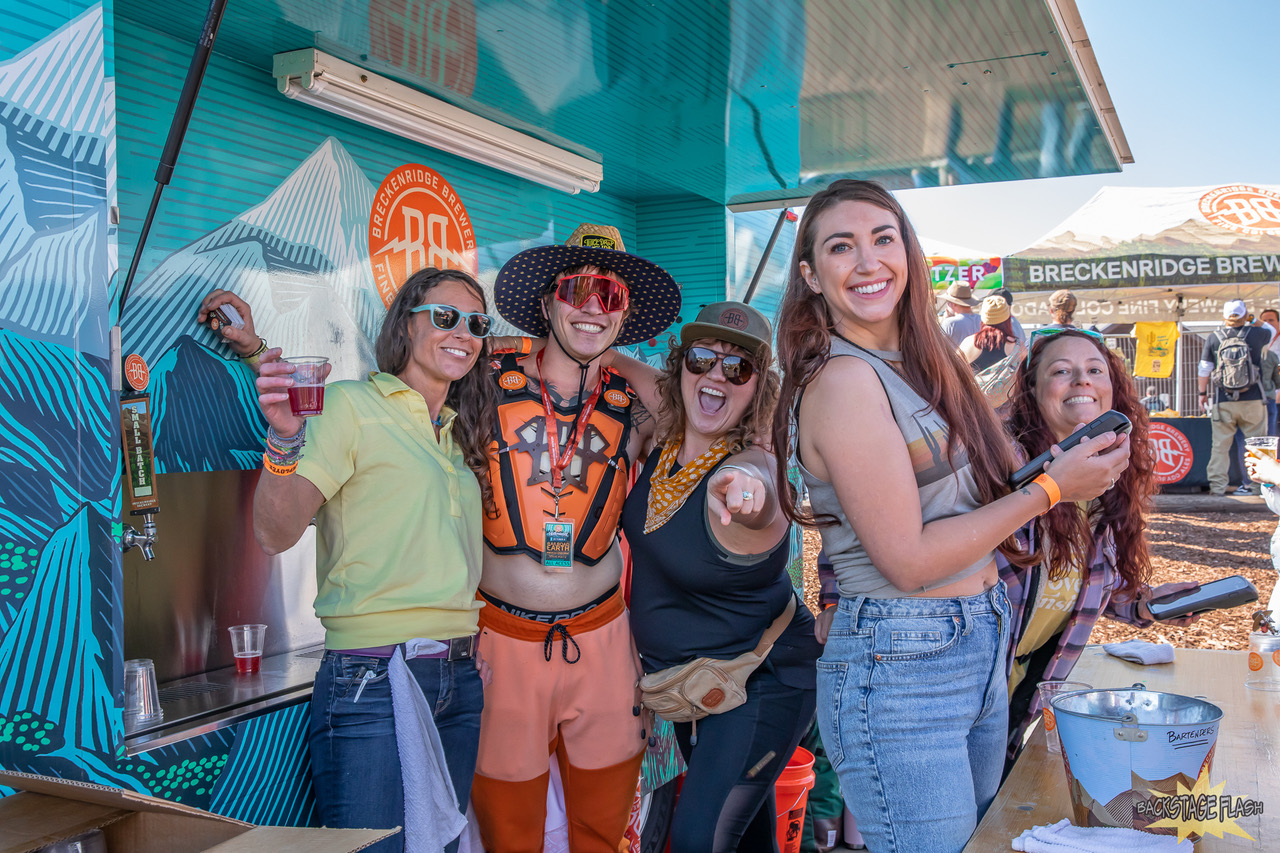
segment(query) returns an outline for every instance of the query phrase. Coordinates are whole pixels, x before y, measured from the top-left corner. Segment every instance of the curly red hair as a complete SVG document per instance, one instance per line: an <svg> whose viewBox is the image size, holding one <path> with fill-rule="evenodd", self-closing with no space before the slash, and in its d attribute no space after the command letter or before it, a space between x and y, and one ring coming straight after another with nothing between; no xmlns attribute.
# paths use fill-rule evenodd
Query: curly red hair
<svg viewBox="0 0 1280 853"><path fill-rule="evenodd" d="M1056 581L1066 576L1070 566L1086 566L1095 558L1096 540L1094 529L1112 531L1117 551L1117 568L1122 581L1118 591L1134 594L1149 578L1151 567L1149 547L1145 534L1144 516L1156 488L1153 457L1148 440L1148 416L1122 360L1097 339L1071 328L1050 337L1034 340L1027 365L1019 371L1011 394L1008 428L1029 459L1047 450L1056 440L1041 413L1035 397L1036 375L1048 341L1064 337L1077 337L1089 341L1105 358L1112 385L1112 408L1128 417L1132 424L1129 465L1112 488L1101 495L1092 522L1073 504L1060 504L1036 520L1039 552L1052 558L1048 576Z"/></svg>

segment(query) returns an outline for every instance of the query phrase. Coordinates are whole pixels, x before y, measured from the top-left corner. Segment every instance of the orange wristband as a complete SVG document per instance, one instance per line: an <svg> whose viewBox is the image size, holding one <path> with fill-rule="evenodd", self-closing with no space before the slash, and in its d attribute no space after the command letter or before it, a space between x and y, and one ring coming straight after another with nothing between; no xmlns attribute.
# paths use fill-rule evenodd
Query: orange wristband
<svg viewBox="0 0 1280 853"><path fill-rule="evenodd" d="M1032 481L1046 491L1050 501L1049 507L1044 511L1047 512L1059 503L1061 499L1061 492L1059 487L1053 479L1046 473L1042 473Z"/></svg>
<svg viewBox="0 0 1280 853"><path fill-rule="evenodd" d="M266 471L278 476L286 476L294 473L297 468L297 461L287 466L282 466L272 462L268 456L264 452L263 461L263 466Z"/></svg>

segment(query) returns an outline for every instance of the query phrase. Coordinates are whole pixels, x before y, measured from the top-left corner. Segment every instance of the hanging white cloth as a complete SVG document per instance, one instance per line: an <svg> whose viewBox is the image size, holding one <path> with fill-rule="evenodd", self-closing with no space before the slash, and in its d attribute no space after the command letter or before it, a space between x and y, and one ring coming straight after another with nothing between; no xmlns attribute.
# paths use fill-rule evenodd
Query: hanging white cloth
<svg viewBox="0 0 1280 853"><path fill-rule="evenodd" d="M405 853L438 853L466 827L466 819L460 811L455 791L448 771L446 758L433 717L431 708L405 660L445 651L448 647L436 640L414 639L403 644L403 652L399 647L388 663L397 746L400 759L404 792L405 828Z"/></svg>

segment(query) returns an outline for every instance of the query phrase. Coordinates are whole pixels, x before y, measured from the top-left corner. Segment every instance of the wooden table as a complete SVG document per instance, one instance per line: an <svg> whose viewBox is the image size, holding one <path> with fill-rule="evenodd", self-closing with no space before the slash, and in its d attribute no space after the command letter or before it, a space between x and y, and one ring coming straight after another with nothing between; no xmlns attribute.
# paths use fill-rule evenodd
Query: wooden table
<svg viewBox="0 0 1280 853"><path fill-rule="evenodd" d="M1148 667L1122 661L1105 653L1100 646L1087 646L1070 677L1098 688L1125 687L1143 681L1149 690L1203 697L1224 709L1210 777L1213 786L1224 783L1223 794L1249 798L1264 803L1263 815L1238 818L1235 823L1254 840L1232 835L1219 838L1207 834L1195 847L1196 853L1245 850L1280 850L1280 693L1250 690L1244 686L1247 652L1177 649L1175 663ZM1011 849L1010 840L1027 829L1073 817L1061 756L1047 754L1043 729L1039 725L965 850L986 853Z"/></svg>

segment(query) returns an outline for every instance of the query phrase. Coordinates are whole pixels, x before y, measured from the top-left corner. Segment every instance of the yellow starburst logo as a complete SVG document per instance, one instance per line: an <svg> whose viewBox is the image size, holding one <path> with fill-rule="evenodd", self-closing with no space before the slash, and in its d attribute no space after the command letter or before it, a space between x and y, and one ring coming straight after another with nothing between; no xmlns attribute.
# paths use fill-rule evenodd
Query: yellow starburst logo
<svg viewBox="0 0 1280 853"><path fill-rule="evenodd" d="M1228 834L1254 840L1235 823L1238 818L1263 814L1263 803L1248 798L1223 794L1225 782L1210 787L1208 772L1201 772L1190 791L1178 782L1176 795L1168 795L1152 789L1153 799L1137 803L1140 816L1159 818L1148 825L1147 829L1169 828L1176 829L1179 843L1190 836L1195 840L1208 834L1221 838Z"/></svg>

